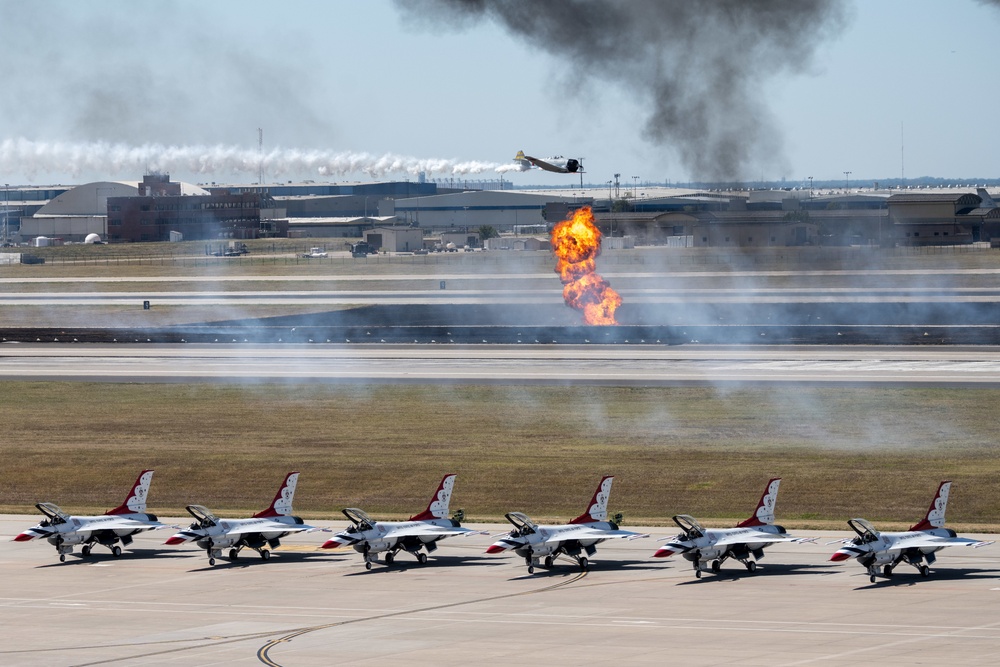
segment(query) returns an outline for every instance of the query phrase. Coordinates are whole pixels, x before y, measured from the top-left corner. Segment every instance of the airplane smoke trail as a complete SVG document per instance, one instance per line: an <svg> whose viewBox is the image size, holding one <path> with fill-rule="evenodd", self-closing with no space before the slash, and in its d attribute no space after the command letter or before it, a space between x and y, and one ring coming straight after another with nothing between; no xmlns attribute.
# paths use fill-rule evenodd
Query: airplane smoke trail
<svg viewBox="0 0 1000 667"><path fill-rule="evenodd" d="M66 173L76 176L87 171L110 175L125 174L185 172L199 174L257 174L261 167L269 177L293 174L309 174L326 177L363 173L375 178L394 173L438 175L464 175L517 170L515 164L435 158L419 158L388 153L379 156L362 152L339 152L327 150L273 149L263 152L238 146L214 145L195 145L187 146L152 144L132 145L103 142L76 143L70 142L42 142L19 138L0 140L0 170L19 171L33 177L40 173Z"/></svg>
<svg viewBox="0 0 1000 667"><path fill-rule="evenodd" d="M556 271L564 285L563 296L567 305L583 312L585 322L590 325L616 325L615 312L622 302L620 295L610 287L610 283L596 272L596 259L600 253L601 233L594 223L591 207L586 206L577 210L569 217L554 226L551 235L551 246L557 258Z"/></svg>
<svg viewBox="0 0 1000 667"><path fill-rule="evenodd" d="M435 0L431 1L395 0L412 20L464 27L479 20L492 22L537 50L548 53L567 66L574 82L609 83L642 103L647 111L645 136L655 144L676 150L694 180L740 180L758 172L753 167L767 163L783 168L779 129L766 105L766 80L784 72L807 72L818 45L838 34L848 15L846 3L816 0L715 0L706 3L687 0L632 0L624 3L605 0Z"/></svg>

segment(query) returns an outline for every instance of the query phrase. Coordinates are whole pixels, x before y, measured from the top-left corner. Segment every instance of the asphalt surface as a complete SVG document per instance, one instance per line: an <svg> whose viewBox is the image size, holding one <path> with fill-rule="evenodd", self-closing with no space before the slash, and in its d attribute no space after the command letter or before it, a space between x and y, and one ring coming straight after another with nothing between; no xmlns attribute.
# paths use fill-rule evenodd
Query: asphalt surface
<svg viewBox="0 0 1000 667"><path fill-rule="evenodd" d="M673 535L668 528L648 528L651 538L601 543L586 574L568 561L530 576L517 556L483 554L491 535L448 539L422 567L404 554L390 568L380 564L365 572L360 555L352 551L319 552L328 532L289 537L266 563L253 554L209 567L204 553L190 547L162 546L171 529L141 534L119 560L100 547L86 560L75 553L60 565L53 547L43 542L14 543L11 537L38 520L33 516L0 516L0 665L252 665L519 664L668 665L945 664L992 665L1000 661L1000 546L944 549L927 580L903 565L892 578L873 585L857 562L831 563L828 559L846 533L795 533L819 538L815 543L772 545L752 576L739 563L727 562L721 574L696 579L687 561L652 559L659 538ZM494 534L507 529L499 525L472 525ZM315 525L343 528L343 522L309 521Z"/></svg>
<svg viewBox="0 0 1000 667"><path fill-rule="evenodd" d="M1000 346L769 346L733 347L688 345L679 346L541 345L448 345L330 344L267 346L225 342L209 345L40 344L0 343L0 378L11 380L67 380L127 382L239 382L284 381L343 383L428 383L565 384L663 386L732 383L782 383L884 385L994 386L1000 383Z"/></svg>

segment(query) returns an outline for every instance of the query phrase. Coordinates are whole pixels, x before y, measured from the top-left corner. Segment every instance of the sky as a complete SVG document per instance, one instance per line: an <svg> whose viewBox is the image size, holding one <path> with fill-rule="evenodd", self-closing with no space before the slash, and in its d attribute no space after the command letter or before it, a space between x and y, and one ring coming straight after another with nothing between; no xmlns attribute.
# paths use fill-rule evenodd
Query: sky
<svg viewBox="0 0 1000 667"><path fill-rule="evenodd" d="M709 180L806 182L845 179L856 184L901 177L996 178L994 111L998 106L995 35L1000 27L1000 3L975 0L774 0L770 2L663 0L608 1L428 0L171 1L154 3L0 0L0 62L5 62L0 110L0 184L78 183L94 180L138 180L145 170L169 171L175 179L193 182L255 183L263 160L266 182L414 179L420 170L435 179L504 180L520 185L574 185L580 176L510 171L514 153L584 158L586 183L604 184L618 172L623 185Z"/></svg>

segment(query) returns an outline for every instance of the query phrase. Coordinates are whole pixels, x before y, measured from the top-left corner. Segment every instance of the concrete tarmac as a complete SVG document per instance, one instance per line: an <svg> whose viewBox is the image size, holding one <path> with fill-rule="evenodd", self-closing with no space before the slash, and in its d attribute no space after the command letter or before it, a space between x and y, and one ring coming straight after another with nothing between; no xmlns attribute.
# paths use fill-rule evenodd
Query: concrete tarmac
<svg viewBox="0 0 1000 667"><path fill-rule="evenodd" d="M676 665L941 664L992 665L1000 662L1000 546L946 548L926 580L909 566L900 566L893 578L871 585L861 565L827 561L838 545L826 544L848 533L796 531L795 535L819 537L815 543L772 545L754 575L730 560L719 574L696 579L686 560L651 558L659 539L674 534L669 528L649 528L652 538L601 543L586 574L568 560L530 576L517 556L485 556L490 535L447 539L422 567L404 553L390 568L379 563L366 572L358 552L317 550L328 533L293 536L266 561L245 550L238 561L209 567L205 554L195 548L162 546L171 529L141 534L119 560L99 546L87 560L74 553L62 565L47 542L14 543L10 538L38 521L38 516L0 516L0 665L382 665L557 664ZM506 530L502 525L471 525L494 534ZM343 528L344 522L309 521L314 525Z"/></svg>
<svg viewBox="0 0 1000 667"><path fill-rule="evenodd" d="M1000 346L725 346L495 345L382 345L377 343L356 345L267 345L245 344L171 345L59 344L0 344L0 380L62 380L112 382L249 382L282 381L345 383L447 383L616 385L621 386L668 386L761 383L785 383L855 385L996 386L1000 381Z"/></svg>

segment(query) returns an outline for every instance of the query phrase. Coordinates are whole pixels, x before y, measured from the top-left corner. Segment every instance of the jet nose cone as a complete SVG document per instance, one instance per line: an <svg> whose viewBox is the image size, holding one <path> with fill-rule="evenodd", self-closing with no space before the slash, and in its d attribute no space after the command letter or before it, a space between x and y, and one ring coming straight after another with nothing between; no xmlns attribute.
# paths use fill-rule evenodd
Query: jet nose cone
<svg viewBox="0 0 1000 667"><path fill-rule="evenodd" d="M13 538L13 541L23 542L24 541L29 541L33 539L33 535L28 532L22 532Z"/></svg>
<svg viewBox="0 0 1000 667"><path fill-rule="evenodd" d="M485 553L490 554L494 554L501 553L507 550L507 546L497 543L488 547Z"/></svg>
<svg viewBox="0 0 1000 667"><path fill-rule="evenodd" d="M336 538L331 538L322 544L321 547L323 549L333 549L345 546L346 543L341 541Z"/></svg>
<svg viewBox="0 0 1000 667"><path fill-rule="evenodd" d="M662 547L653 554L654 557L661 558L670 557L676 553L673 549L666 547Z"/></svg>
<svg viewBox="0 0 1000 667"><path fill-rule="evenodd" d="M842 551L838 551L831 556L830 561L839 562L845 561L851 558L851 554Z"/></svg>
<svg viewBox="0 0 1000 667"><path fill-rule="evenodd" d="M176 545L185 543L186 539L183 537L178 535L174 535L166 540L165 543L167 545Z"/></svg>

